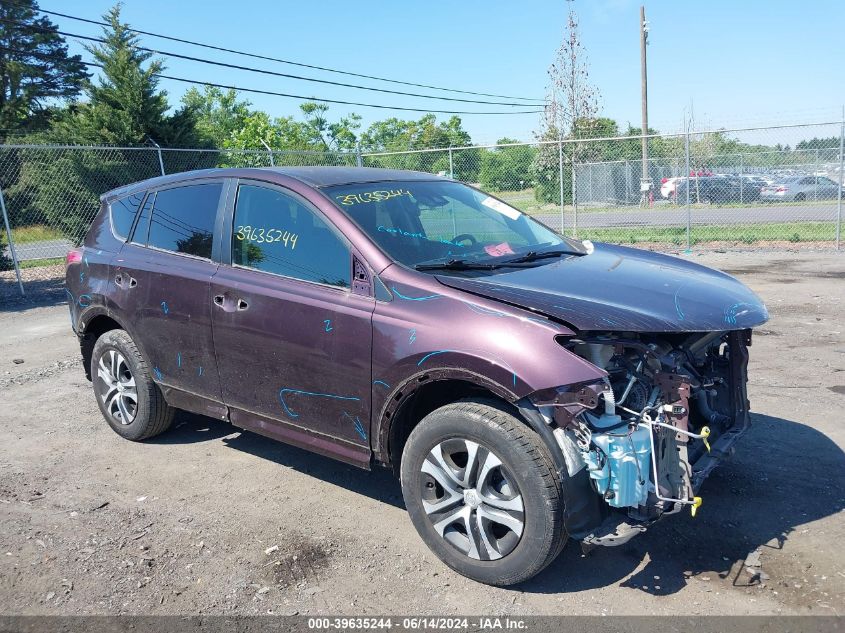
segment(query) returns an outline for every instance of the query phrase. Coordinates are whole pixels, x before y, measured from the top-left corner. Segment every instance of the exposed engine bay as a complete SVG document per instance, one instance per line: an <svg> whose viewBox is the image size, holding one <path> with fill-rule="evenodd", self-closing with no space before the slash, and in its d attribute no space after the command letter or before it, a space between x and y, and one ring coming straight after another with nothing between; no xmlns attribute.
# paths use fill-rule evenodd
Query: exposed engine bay
<svg viewBox="0 0 845 633"><path fill-rule="evenodd" d="M746 389L747 349L751 342L751 330L725 332L652 334L612 333L573 337L558 341L567 349L607 372L604 382L565 386L552 393L537 394L534 403L550 427L563 456L568 477L565 487L567 528L572 536L596 545L621 545L661 516L689 509L694 517L703 500L697 494L701 484L720 458L730 453L734 442L749 425Z"/></svg>

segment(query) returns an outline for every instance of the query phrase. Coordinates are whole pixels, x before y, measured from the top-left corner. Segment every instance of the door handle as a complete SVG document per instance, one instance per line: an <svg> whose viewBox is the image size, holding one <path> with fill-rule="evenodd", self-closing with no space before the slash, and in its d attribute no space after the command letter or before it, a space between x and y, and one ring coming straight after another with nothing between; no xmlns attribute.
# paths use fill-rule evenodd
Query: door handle
<svg viewBox="0 0 845 633"><path fill-rule="evenodd" d="M116 285L121 288L124 288L127 284L129 288L133 288L137 286L137 280L129 275L124 276L124 275L120 273L116 275L114 280Z"/></svg>
<svg viewBox="0 0 845 633"><path fill-rule="evenodd" d="M228 299L225 294L213 295L213 304L227 312L231 312L235 310L240 311L246 310L249 306L248 302L241 298L239 298L235 301Z"/></svg>

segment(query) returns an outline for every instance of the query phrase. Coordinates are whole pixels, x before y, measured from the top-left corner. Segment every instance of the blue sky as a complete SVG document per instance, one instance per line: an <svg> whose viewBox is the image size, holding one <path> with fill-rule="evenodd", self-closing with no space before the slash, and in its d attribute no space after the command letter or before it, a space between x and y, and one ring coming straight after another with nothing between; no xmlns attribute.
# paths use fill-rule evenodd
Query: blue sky
<svg viewBox="0 0 845 633"><path fill-rule="evenodd" d="M545 95L547 69L562 38L568 4L564 0L520 2L492 0L406 2L242 0L124 0L123 18L136 28L307 63L445 87L535 98ZM650 126L666 132L681 129L684 116L693 111L698 128L731 127L838 120L845 97L845 3L840 0L783 1L779 0L710 0L704 1L652 0L645 3L650 26L649 65ZM616 119L624 130L629 121L639 127L640 107L638 16L641 2L630 0L576 0L583 40L589 58L592 82L600 89L603 115ZM167 72L171 75L263 89L346 100L447 109L503 109L499 106L463 104L366 92L213 67L194 62L169 59ZM466 115L461 118L477 143L492 142L503 136L531 141L539 114L490 116ZM146 37L143 43L154 48L285 72L402 90L411 88L323 73L211 51ZM96 19L113 4L110 0L39 0L41 8ZM257 107L277 116L296 114L298 101L270 96L244 95ZM360 112L365 124L389 116L417 119L421 114L332 105L333 113ZM98 27L52 16L64 31L99 36ZM163 81L173 103L188 88L183 84ZM78 53L82 47L72 42L71 49Z"/></svg>

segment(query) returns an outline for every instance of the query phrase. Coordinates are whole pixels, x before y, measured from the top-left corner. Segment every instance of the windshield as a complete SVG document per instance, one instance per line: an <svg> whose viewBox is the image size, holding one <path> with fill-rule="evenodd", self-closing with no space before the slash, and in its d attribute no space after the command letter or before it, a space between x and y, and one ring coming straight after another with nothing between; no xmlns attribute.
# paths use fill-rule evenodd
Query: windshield
<svg viewBox="0 0 845 633"><path fill-rule="evenodd" d="M377 183L355 184L327 187L324 192L394 260L410 267L441 261L485 262L494 264L516 255L547 250L564 250L579 254L584 250L581 244L566 240L511 206L463 184L450 181L392 181Z"/></svg>

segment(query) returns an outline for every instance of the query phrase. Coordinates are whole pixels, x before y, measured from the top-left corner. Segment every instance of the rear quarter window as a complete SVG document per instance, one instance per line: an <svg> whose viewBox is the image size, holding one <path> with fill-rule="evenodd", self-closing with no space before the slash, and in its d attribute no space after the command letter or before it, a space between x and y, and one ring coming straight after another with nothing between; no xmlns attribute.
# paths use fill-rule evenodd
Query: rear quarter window
<svg viewBox="0 0 845 633"><path fill-rule="evenodd" d="M128 196L115 201L110 204L110 211L112 231L114 235L120 239L125 241L128 237L138 209L147 192L143 191Z"/></svg>

